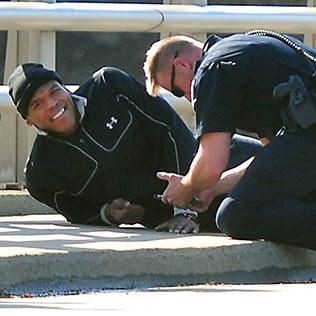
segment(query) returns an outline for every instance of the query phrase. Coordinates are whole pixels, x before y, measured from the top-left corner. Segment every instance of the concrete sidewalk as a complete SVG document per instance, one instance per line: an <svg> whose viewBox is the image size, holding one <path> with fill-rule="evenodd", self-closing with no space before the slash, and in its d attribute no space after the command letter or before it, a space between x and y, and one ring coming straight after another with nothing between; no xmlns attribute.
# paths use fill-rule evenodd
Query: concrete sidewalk
<svg viewBox="0 0 316 316"><path fill-rule="evenodd" d="M243 283L302 281L312 281L316 279L316 252L264 241L245 241L233 240L222 235L210 234L182 235L149 231L138 227L124 227L120 229L96 226L74 225L66 222L62 216L55 214L42 214L38 215L12 216L0 216L0 293L20 290L28 292L32 289L45 292L60 289L76 290L81 289L122 288L192 284L211 282ZM20 215L24 211L19 209Z"/></svg>

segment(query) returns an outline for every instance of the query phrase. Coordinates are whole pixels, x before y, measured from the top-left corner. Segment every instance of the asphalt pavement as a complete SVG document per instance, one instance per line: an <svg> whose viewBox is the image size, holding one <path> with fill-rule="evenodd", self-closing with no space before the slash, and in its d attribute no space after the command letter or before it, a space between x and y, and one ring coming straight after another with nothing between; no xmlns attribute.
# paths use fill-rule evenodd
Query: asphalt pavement
<svg viewBox="0 0 316 316"><path fill-rule="evenodd" d="M150 231L138 226L115 228L96 226L70 224L63 217L44 205L32 199L26 191L14 191L2 190L0 194L0 274L0 295L11 292L26 292L41 293L84 290L146 288L164 286L175 286L193 284L218 283L241 284L283 282L314 282L316 278L316 251L308 250L260 240L256 241L234 240L221 234L193 234L185 235Z"/></svg>

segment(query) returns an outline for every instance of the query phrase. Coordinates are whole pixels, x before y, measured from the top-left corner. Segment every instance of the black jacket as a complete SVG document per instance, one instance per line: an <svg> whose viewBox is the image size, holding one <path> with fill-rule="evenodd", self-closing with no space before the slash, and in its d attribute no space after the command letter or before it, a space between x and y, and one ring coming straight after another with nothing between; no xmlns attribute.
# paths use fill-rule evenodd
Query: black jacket
<svg viewBox="0 0 316 316"><path fill-rule="evenodd" d="M83 118L77 131L69 137L61 138L54 135L37 135L26 169L26 179L27 187L32 196L50 206L74 223L101 223L99 213L102 206L116 198L122 198L143 206L146 210L142 224L150 228L174 216L172 208L153 198L154 194L163 193L166 183L156 178L156 172L163 170L185 174L196 150L196 142L192 134L172 108L162 98L149 96L146 92L144 86L124 72L114 68L102 68L80 86L74 94L87 99Z"/></svg>

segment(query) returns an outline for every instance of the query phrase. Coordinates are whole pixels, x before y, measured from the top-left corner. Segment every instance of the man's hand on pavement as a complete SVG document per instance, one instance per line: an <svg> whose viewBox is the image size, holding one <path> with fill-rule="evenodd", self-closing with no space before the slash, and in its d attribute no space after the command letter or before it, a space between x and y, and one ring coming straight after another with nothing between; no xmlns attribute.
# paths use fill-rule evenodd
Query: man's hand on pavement
<svg viewBox="0 0 316 316"><path fill-rule="evenodd" d="M177 233L184 233L182 234L191 233L197 233L199 230L199 224L195 222L195 221L191 215L186 215L180 214L178 215L177 215L171 219L155 227L156 232L157 231L163 231Z"/></svg>
<svg viewBox="0 0 316 316"><path fill-rule="evenodd" d="M145 211L145 210L142 206L134 204L132 204L128 201L121 199L116 199L112 201L112 203L107 206L105 213L106 218L112 223L117 225L124 224L134 224L139 223L144 215Z"/></svg>

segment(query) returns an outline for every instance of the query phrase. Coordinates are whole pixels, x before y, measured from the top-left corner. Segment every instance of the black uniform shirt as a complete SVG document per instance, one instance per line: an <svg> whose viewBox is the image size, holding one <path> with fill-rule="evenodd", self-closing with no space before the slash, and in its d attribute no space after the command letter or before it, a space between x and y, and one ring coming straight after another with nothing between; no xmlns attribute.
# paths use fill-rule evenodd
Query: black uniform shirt
<svg viewBox="0 0 316 316"><path fill-rule="evenodd" d="M261 137L269 137L274 134L283 126L279 117L279 109L281 105L285 105L286 100L277 100L273 98L273 88L281 82L287 82L291 74L301 74L304 80L308 80L306 75L312 72L310 64L304 56L278 39L272 37L237 34L220 40L212 37L206 42L203 55L196 68L196 73L192 85L192 95L193 105L197 115L197 136L210 132L228 132L233 133L238 129L257 134Z"/></svg>

